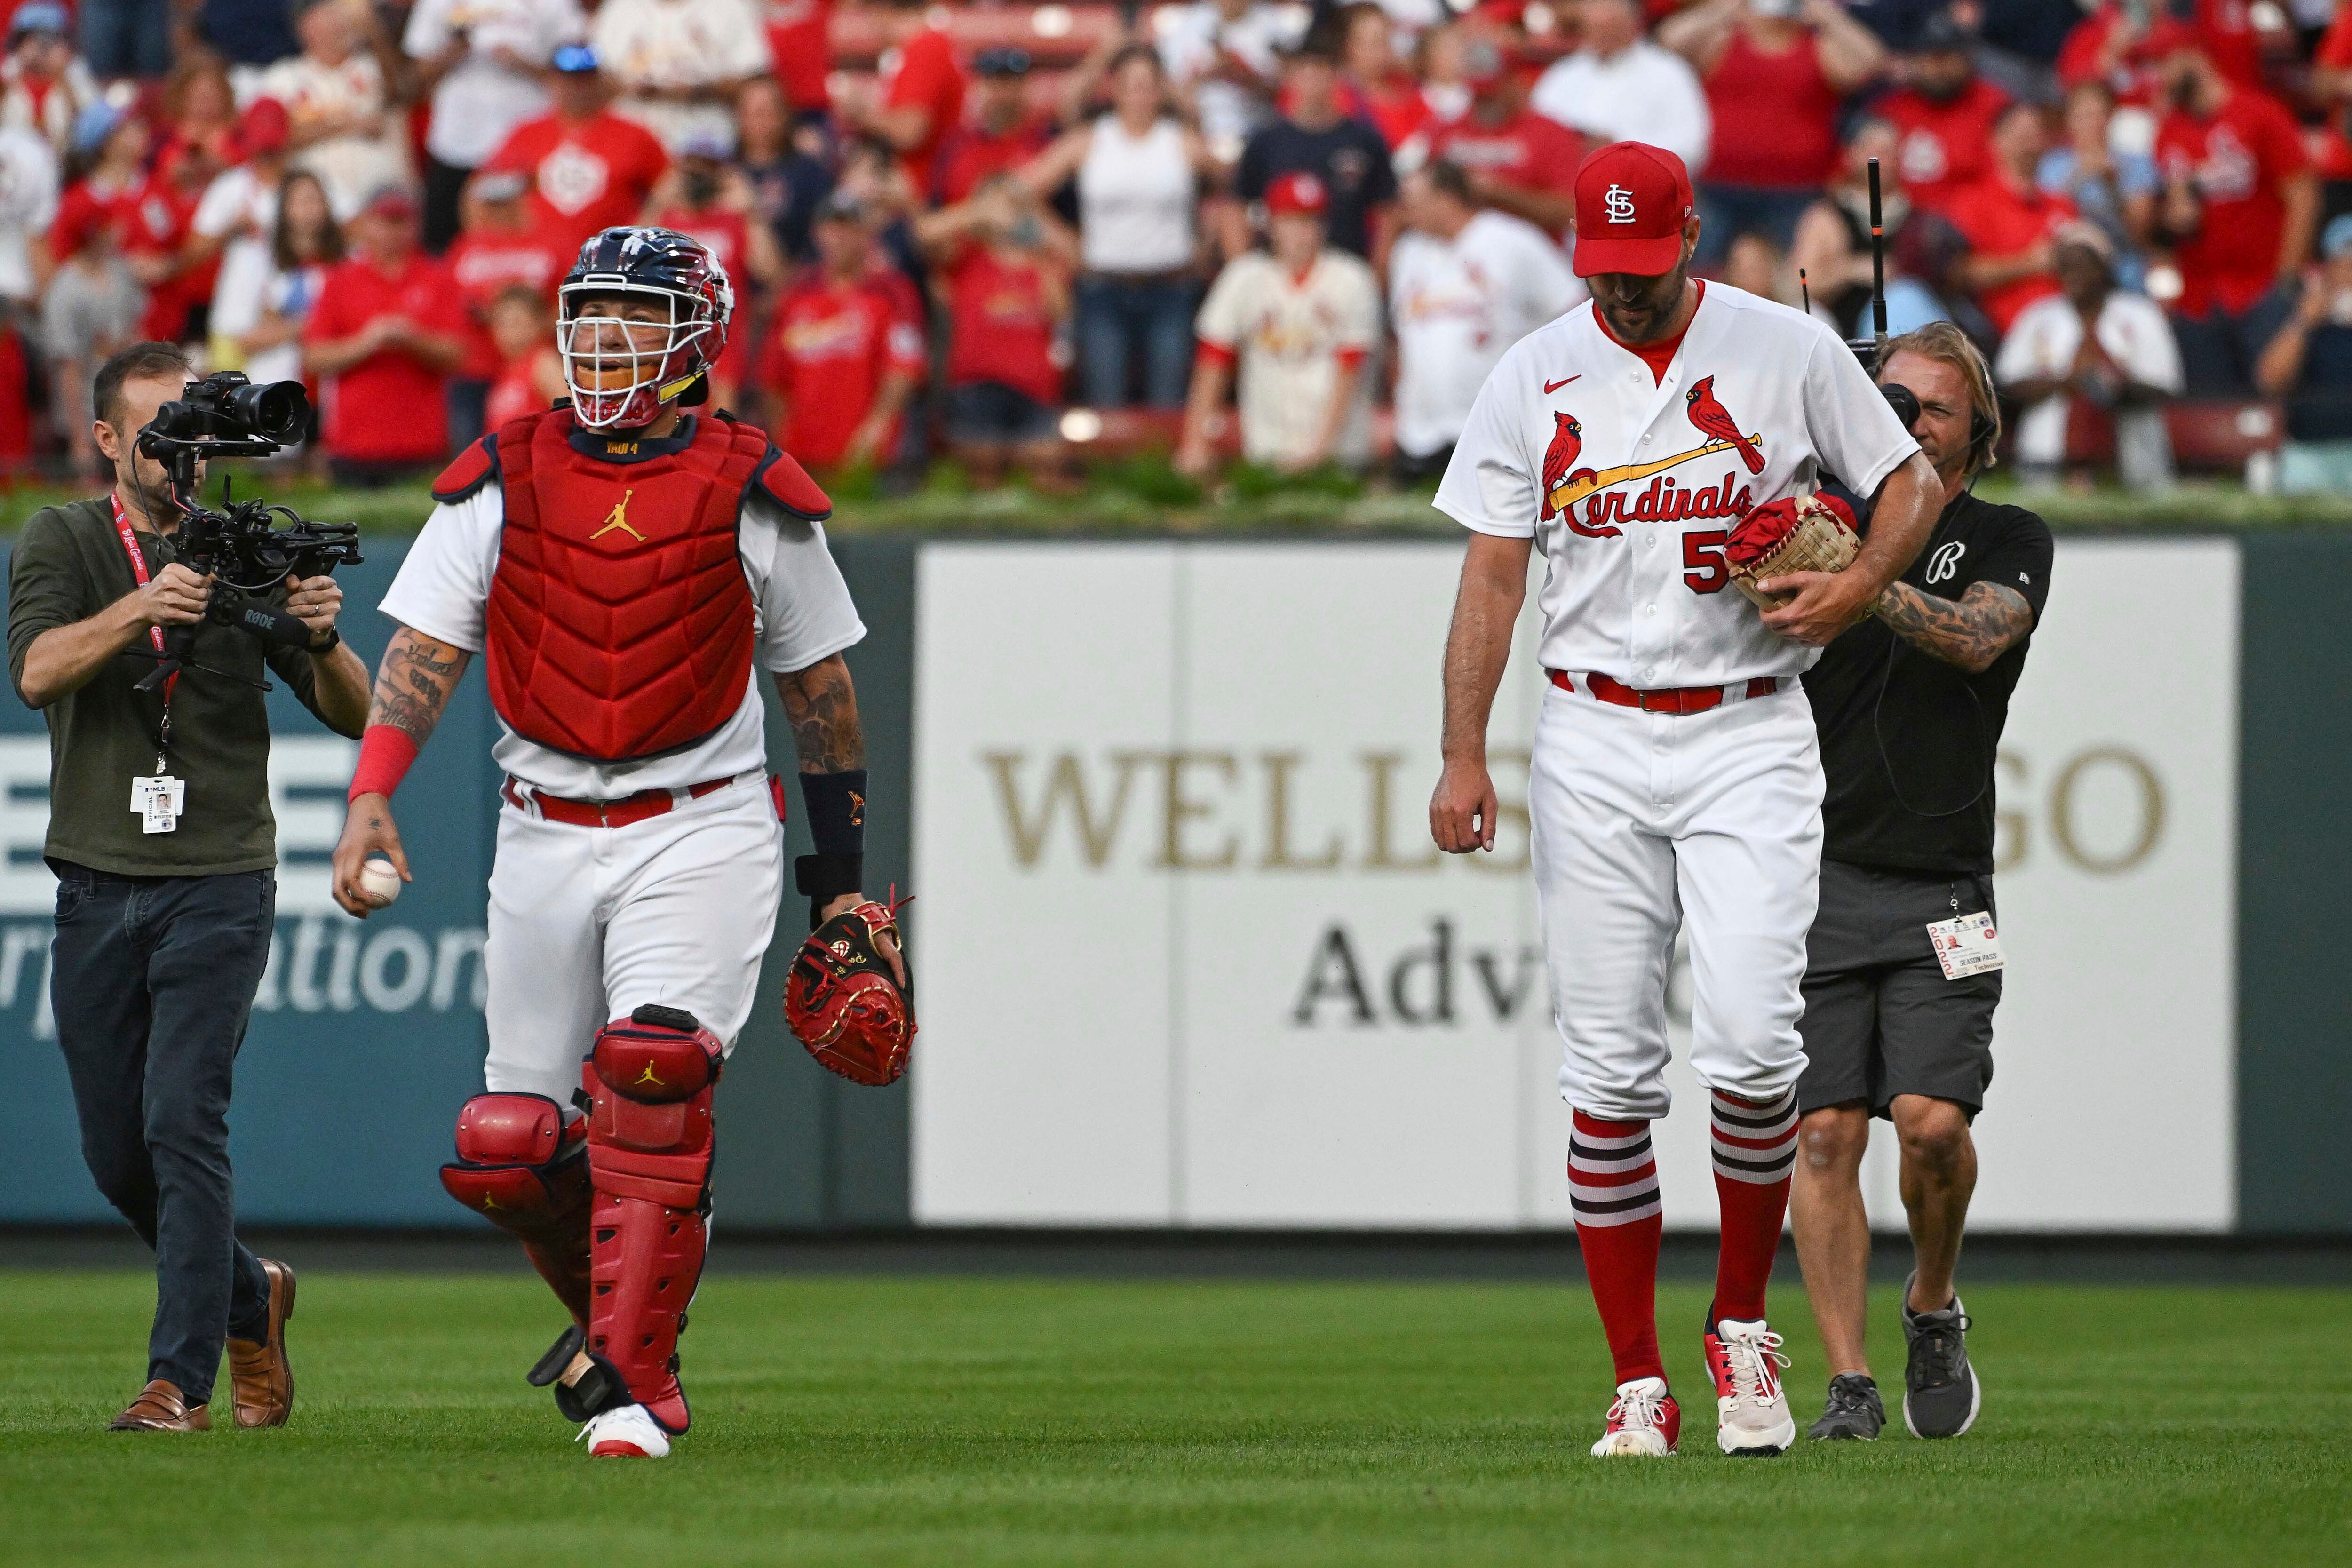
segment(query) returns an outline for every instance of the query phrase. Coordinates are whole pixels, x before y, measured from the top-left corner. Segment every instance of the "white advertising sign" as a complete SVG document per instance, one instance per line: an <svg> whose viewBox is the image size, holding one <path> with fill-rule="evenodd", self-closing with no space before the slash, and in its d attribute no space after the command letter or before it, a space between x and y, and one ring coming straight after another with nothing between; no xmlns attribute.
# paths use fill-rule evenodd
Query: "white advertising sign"
<svg viewBox="0 0 2352 1568"><path fill-rule="evenodd" d="M919 565L915 865L926 932L922 1036L914 1079L914 1215L930 1224L1462 1227L1567 1226L1566 1127L1527 865L1524 762L1540 680L1527 625L1489 731L1505 821L1494 856L1440 857L1425 829L1439 723L1439 663L1461 552L1456 544L1163 544L929 546ZM2038 637L2003 749L2001 942L2010 955L1976 1218L1984 1228L2222 1228L2230 1222L2237 556L2228 544L2082 544L2061 549L2049 625ZM1702 1100L1678 1064L1680 1110L1657 1129L1669 1225L1715 1221ZM1874 1221L1900 1225L1885 1131L1869 1169ZM1672 1011L1687 1019L1687 972L1676 965ZM2165 637L2146 637L2147 605L2168 605ZM2185 606L2164 584L2201 584Z"/></svg>

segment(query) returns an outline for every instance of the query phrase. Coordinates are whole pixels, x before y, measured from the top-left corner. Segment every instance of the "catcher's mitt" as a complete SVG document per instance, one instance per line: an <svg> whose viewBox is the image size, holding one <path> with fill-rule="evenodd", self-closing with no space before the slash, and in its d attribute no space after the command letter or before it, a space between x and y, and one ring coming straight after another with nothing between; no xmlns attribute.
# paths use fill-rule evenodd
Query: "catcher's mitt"
<svg viewBox="0 0 2352 1568"><path fill-rule="evenodd" d="M1821 493L1784 498L1756 508L1741 518L1729 534L1725 552L1735 585L1760 608L1772 609L1787 603L1791 595L1769 595L1758 589L1757 583L1800 572L1839 573L1853 562L1861 547L1852 511L1841 499Z"/></svg>
<svg viewBox="0 0 2352 1568"><path fill-rule="evenodd" d="M788 1027L823 1067L856 1083L877 1087L893 1083L902 1075L917 1027L908 994L901 988L877 942L886 935L906 963L896 915L899 903L886 906L869 900L824 923L811 934L795 956L787 981L783 1007Z"/></svg>

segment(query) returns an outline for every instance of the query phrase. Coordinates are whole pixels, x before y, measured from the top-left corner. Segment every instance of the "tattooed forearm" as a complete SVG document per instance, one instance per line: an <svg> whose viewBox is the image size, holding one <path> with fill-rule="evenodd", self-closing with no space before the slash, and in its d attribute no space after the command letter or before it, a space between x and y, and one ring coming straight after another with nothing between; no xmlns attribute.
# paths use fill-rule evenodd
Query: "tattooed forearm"
<svg viewBox="0 0 2352 1568"><path fill-rule="evenodd" d="M1876 616L1902 638L1940 660L1972 673L1981 672L2032 629L2032 613L2025 599L2013 590L1987 582L1977 582L1957 602L1930 595L1899 582L1889 586L1876 605Z"/></svg>
<svg viewBox="0 0 2352 1568"><path fill-rule="evenodd" d="M777 689L793 731L802 772L813 773L842 772L865 767L864 745L854 686L844 660L836 654L807 668L776 677Z"/></svg>
<svg viewBox="0 0 2352 1568"><path fill-rule="evenodd" d="M370 725L389 724L404 731L421 747L428 739L456 689L472 655L404 626L393 637L377 674L367 721Z"/></svg>

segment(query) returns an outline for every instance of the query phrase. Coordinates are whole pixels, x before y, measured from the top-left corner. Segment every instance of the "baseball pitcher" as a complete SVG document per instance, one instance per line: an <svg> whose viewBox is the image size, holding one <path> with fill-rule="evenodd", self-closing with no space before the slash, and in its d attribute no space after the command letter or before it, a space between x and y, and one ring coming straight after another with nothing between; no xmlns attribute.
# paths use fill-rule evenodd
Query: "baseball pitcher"
<svg viewBox="0 0 2352 1568"><path fill-rule="evenodd" d="M664 228L618 227L590 238L562 283L557 339L571 400L509 422L459 456L436 484L436 505L382 607L401 625L381 664L334 868L335 897L355 916L377 907L361 879L376 853L409 876L389 800L477 655L503 731L492 753L505 773L488 906L486 1089L461 1110L446 1190L517 1237L574 1321L533 1373L602 1457L662 1458L689 1421L675 1347L703 1264L709 1211L712 1088L750 1010L782 891L782 784L768 778L758 668L772 674L793 727L816 854L799 861L796 879L824 931L795 964L796 1031L824 1037L830 1067L895 1077L911 1031L894 921L860 893L865 775L855 693L841 655L865 630L824 541L828 498L761 433L726 416L697 416L734 306L729 279L699 242Z"/></svg>
<svg viewBox="0 0 2352 1568"><path fill-rule="evenodd" d="M1564 1046L1560 1091L1573 1110L1569 1180L1577 1231L1620 1384L1595 1456L1675 1452L1680 1426L1657 1342L1654 1297L1662 1209L1647 1124L1668 1110L1665 981L1678 926L1687 932L1695 981L1693 1068L1708 1089L1721 1236L1717 1288L1702 1334L1725 1453L1780 1453L1795 1437L1765 1301L1796 1149L1800 995L1820 865L1823 776L1800 676L1920 549L1939 502L1936 473L1844 344L1805 314L1687 274L1700 229L1683 163L1660 148L1622 142L1590 153L1575 177L1576 267L1594 299L1521 340L1485 382L1434 502L1472 531L1445 659L1444 770L1430 809L1435 842L1453 853L1493 847L1497 809L1484 740L1537 542L1546 555L1539 653L1549 676L1528 785L1533 858L1554 1015ZM1825 470L1880 501L1866 545L1811 493Z"/></svg>

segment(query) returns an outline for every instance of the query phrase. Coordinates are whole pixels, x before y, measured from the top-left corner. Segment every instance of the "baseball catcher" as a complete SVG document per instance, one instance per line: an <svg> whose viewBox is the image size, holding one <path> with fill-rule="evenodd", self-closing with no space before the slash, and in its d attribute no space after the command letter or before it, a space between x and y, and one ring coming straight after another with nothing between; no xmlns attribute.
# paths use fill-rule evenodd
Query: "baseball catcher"
<svg viewBox="0 0 2352 1568"><path fill-rule="evenodd" d="M400 624L380 667L333 874L337 900L362 919L376 906L360 875L372 854L410 875L389 802L471 661L481 658L500 731L492 753L506 775L488 893L486 1090L461 1109L445 1188L517 1238L572 1320L532 1373L601 1457L662 1458L690 1422L677 1346L704 1261L711 1205L712 1091L749 1012L782 892L782 783L768 778L759 670L772 678L792 726L815 853L798 862L796 883L825 932L855 921L862 934L794 1019L842 1061L895 1077L913 1031L895 919L860 891L866 780L855 692L841 654L865 632L824 538L829 500L763 433L722 413L697 414L734 310L730 280L701 242L667 229L621 226L591 237L562 284L557 342L571 398L505 424L454 460L435 486L436 505L382 607Z"/></svg>

